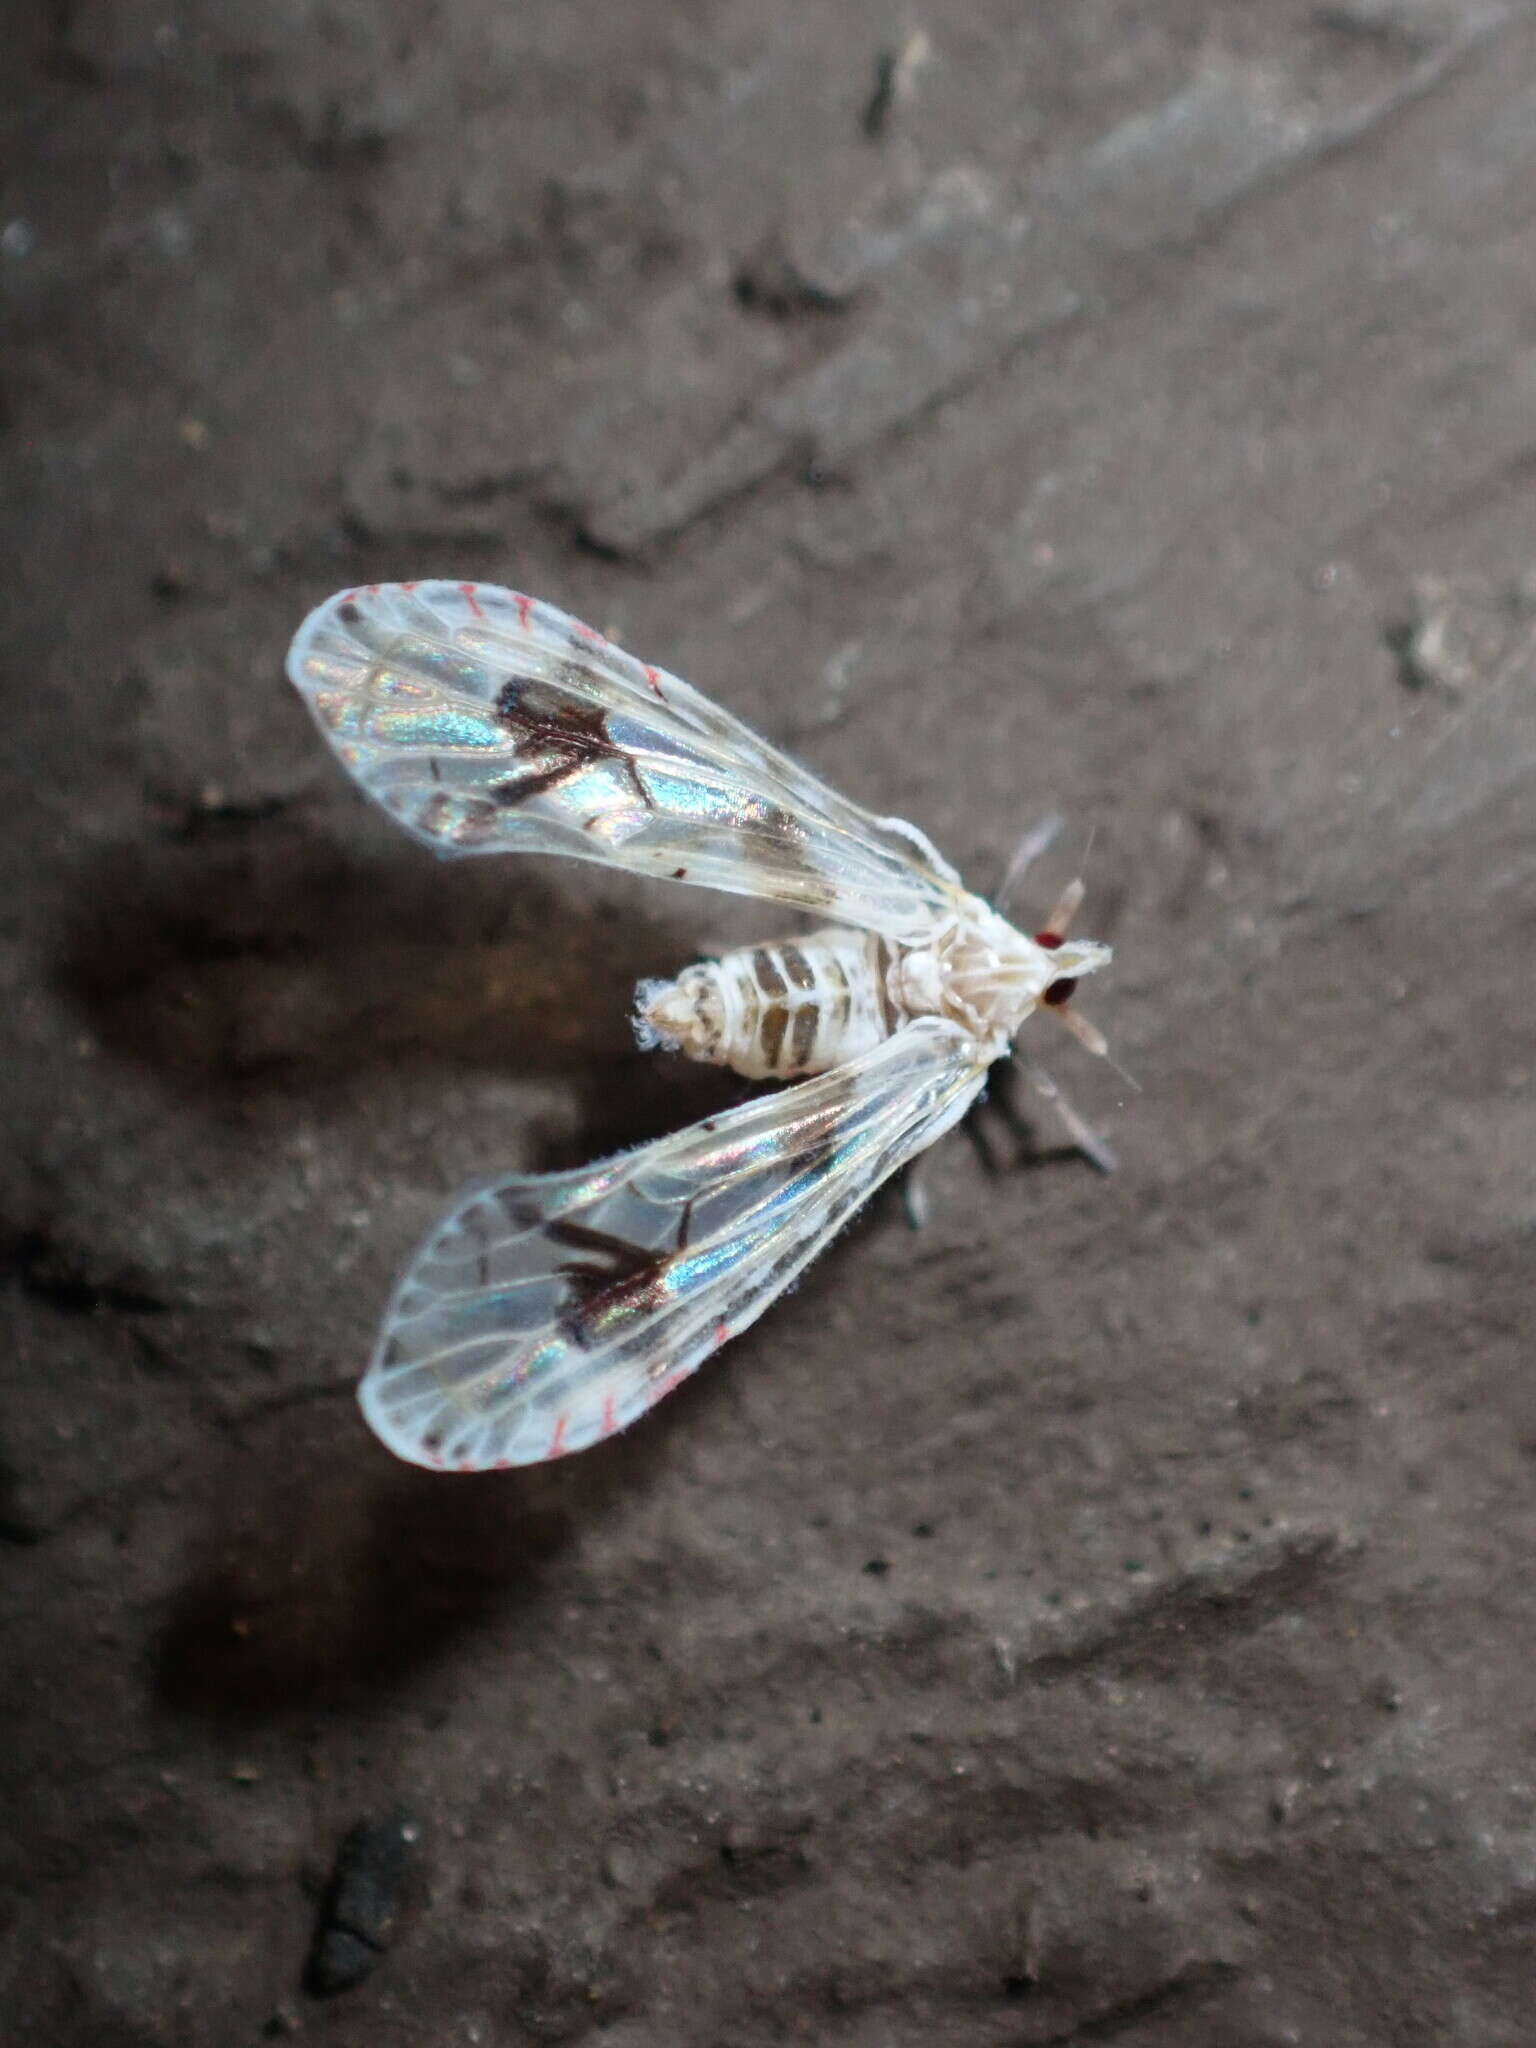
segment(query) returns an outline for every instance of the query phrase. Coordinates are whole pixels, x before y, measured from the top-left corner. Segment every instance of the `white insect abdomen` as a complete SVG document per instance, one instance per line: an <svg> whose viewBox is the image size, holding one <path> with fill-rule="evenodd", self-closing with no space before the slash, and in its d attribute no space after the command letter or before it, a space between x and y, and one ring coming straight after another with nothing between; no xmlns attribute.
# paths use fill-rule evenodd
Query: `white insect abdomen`
<svg viewBox="0 0 1536 2048"><path fill-rule="evenodd" d="M658 1043L704 1062L726 1066L751 1079L786 1079L824 1072L874 1047L888 1037L897 1022L886 993L887 945L875 935L831 927L797 940L739 949L687 968L673 981L644 981L637 991L638 1025L643 1042Z"/></svg>

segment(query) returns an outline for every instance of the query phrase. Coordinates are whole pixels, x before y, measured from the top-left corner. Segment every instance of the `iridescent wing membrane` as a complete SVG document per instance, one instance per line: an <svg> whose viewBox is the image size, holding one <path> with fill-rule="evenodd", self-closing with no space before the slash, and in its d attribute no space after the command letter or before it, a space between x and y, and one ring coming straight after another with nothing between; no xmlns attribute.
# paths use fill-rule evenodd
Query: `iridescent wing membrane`
<svg viewBox="0 0 1536 2048"><path fill-rule="evenodd" d="M392 1300L359 1398L372 1427L395 1453L415 1463L469 1471L533 1462L572 1452L627 1426L761 1313L888 1175L952 1126L976 1095L986 1072L967 1034L937 1019L921 1019L855 1062L587 1169L559 1175L492 1179L467 1189L417 1251Z"/></svg>
<svg viewBox="0 0 1536 2048"><path fill-rule="evenodd" d="M337 754L364 789L420 840L447 854L528 851L565 854L633 872L777 900L895 939L920 939L954 909L959 879L914 827L874 817L837 794L681 680L644 664L556 608L495 586L431 581L362 588L335 596L310 615L293 642L287 669Z"/></svg>
<svg viewBox="0 0 1536 2048"><path fill-rule="evenodd" d="M419 1464L465 1470L532 1462L572 1452L632 1422L779 1295L883 1179L952 1125L979 1090L985 1070L966 1034L933 1018L908 1025L861 1060L575 1174L491 1179L466 1191L418 1249L395 1292L359 1397L370 1424L396 1454ZM897 940L924 940L955 911L959 879L916 829L852 805L678 678L643 664L555 608L491 585L420 582L345 591L314 611L295 637L287 669L346 768L405 829L442 854L542 851L774 900Z"/></svg>

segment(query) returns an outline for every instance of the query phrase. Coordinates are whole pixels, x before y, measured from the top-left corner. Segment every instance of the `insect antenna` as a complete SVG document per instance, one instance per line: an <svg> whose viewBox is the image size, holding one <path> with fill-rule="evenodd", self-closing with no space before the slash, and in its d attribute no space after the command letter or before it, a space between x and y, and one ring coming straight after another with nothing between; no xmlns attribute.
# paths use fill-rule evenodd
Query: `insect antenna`
<svg viewBox="0 0 1536 2048"><path fill-rule="evenodd" d="M993 898L993 907L1003 914L1013 890L1035 860L1047 850L1063 826L1063 821L1059 814L1050 814L1043 818L1023 836L1010 858Z"/></svg>

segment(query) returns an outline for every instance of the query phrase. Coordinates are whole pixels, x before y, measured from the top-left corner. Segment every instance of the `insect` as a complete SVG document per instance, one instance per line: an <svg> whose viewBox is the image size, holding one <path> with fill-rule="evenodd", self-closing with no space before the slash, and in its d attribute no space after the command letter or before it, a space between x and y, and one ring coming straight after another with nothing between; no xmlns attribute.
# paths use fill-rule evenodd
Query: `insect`
<svg viewBox="0 0 1536 2048"><path fill-rule="evenodd" d="M1044 1007L1095 1051L1103 1043L1069 1003L1077 982L1109 961L1107 945L1066 935L1082 886L1070 886L1045 929L1031 939L973 894L915 826L874 816L839 795L684 682L640 661L550 605L486 584L429 581L364 587L332 597L306 619L291 647L287 670L346 769L405 830L441 854L560 853L638 873L760 897L826 920L812 935L735 951L638 990L640 1039L791 1086L574 1173L492 1176L464 1189L412 1257L394 1291L358 1395L368 1421L390 1450L416 1464L471 1472L572 1453L630 1425L780 1295L879 1184L958 1122L1028 1016Z"/></svg>

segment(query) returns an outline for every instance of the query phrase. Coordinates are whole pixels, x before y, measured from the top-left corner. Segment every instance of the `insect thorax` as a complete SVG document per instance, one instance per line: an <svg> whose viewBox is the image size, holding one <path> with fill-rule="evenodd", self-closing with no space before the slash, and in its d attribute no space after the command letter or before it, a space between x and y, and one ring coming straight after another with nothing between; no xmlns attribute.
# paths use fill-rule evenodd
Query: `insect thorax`
<svg viewBox="0 0 1536 2048"><path fill-rule="evenodd" d="M673 981L644 981L637 992L637 1026L642 1044L663 1046L755 1079L785 1079L823 1072L872 1048L916 1016L942 1015L974 1032L987 1053L1002 1051L1056 972L1052 955L1012 928L978 899L966 898L928 945L905 946L865 933L831 927L793 941L734 950L689 967Z"/></svg>

